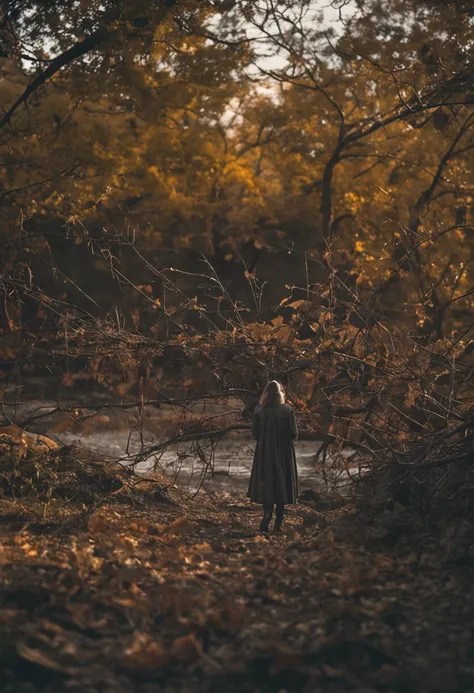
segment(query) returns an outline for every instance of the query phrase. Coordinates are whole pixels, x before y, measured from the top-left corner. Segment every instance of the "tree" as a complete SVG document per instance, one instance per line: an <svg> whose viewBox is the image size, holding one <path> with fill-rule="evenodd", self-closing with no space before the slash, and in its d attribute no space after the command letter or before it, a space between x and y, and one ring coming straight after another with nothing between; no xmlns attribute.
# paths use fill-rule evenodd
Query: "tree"
<svg viewBox="0 0 474 693"><path fill-rule="evenodd" d="M460 95L460 85L464 83L471 63L469 43L465 38L471 35L467 12L461 13L451 4L430 16L422 4L409 2L361 3L358 11L344 16L342 2L341 11L342 34L338 36L320 24L318 3L274 3L270 1L253 18L253 23L263 42L285 59L283 65L274 69L259 67L265 78L297 91L303 99L307 90L317 95L321 115L325 121L336 124L337 128L330 141L321 178L322 234L329 239L333 233L333 186L335 171L343 159L351 155L363 156L385 129L408 121L419 128L436 113L437 124L449 117L447 107L469 103L469 94ZM446 18L455 30L449 39L443 34ZM438 60L429 46L429 40L438 44ZM460 54L458 45L467 45L467 49ZM440 62L442 53L445 63Z"/></svg>
<svg viewBox="0 0 474 693"><path fill-rule="evenodd" d="M2 169L4 274L1 289L7 310L1 328L2 352L7 364L46 363L67 378L72 363L114 396L129 397L123 407L168 398L186 403L182 382L195 398L240 393L248 415L258 390L268 376L283 379L308 433L327 443L355 446L377 460L388 447L401 453L466 416L463 406L473 390L468 373L474 250L470 225L473 116L467 99L450 80L467 68L469 56L455 56L455 44L441 32L443 16L456 26L458 39L468 36L468 14L458 16L451 7L428 15L419 2L360 3L333 34L318 19L318 3L245 3L216 16L214 6L183 3L136 22L123 5L111 38L66 65L27 98L27 108L21 100L33 77L20 54L4 60L3 98L7 112L18 103L2 131L5 164ZM42 47L49 31L56 36L55 55L62 55L103 26L106 6L73 4L48 16L47 31L41 36L18 15L16 29L23 56L27 41ZM287 280L277 262L282 253L300 258ZM217 440L229 429L203 425L197 440ZM184 431L176 438L191 441L196 431ZM439 61L422 46L435 44Z"/></svg>

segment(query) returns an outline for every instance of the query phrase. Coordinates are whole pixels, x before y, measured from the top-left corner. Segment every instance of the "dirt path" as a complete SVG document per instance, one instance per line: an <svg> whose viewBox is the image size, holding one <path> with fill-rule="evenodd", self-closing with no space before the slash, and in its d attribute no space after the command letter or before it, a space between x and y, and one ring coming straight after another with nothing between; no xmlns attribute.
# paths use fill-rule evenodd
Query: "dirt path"
<svg viewBox="0 0 474 693"><path fill-rule="evenodd" d="M51 514L48 520L31 522L31 509L10 501L0 502L1 534L0 660L4 692L76 693L235 692L325 693L391 691L398 693L474 691L474 566L443 563L441 554L426 541L419 550L413 541L401 541L391 548L364 541L366 533L349 512L315 513L310 507L296 507L289 512L282 535L263 537L256 532L261 512L242 496L230 495L216 499L202 497L189 504L142 501L118 493L104 506L70 525Z"/></svg>

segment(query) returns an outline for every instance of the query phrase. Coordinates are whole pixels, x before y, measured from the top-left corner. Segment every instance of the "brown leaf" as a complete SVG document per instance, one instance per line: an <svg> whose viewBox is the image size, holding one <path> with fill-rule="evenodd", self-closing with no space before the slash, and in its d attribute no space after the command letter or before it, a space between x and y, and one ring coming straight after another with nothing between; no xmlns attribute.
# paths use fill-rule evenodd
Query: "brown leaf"
<svg viewBox="0 0 474 693"><path fill-rule="evenodd" d="M102 516L98 514L93 514L88 520L88 530L93 533L104 532L107 528L107 524L106 519Z"/></svg>
<svg viewBox="0 0 474 693"><path fill-rule="evenodd" d="M202 655L202 648L194 633L182 637L175 640L172 647L171 654L173 658L179 661L191 663L195 661Z"/></svg>
<svg viewBox="0 0 474 693"><path fill-rule="evenodd" d="M248 615L248 609L244 604L236 603L231 603L222 609L217 615L215 623L218 627L232 630L236 630L242 627Z"/></svg>
<svg viewBox="0 0 474 693"><path fill-rule="evenodd" d="M290 307L296 310L301 309L299 308L309 309L313 306L311 302L307 300L302 299L288 304L288 307Z"/></svg>
<svg viewBox="0 0 474 693"><path fill-rule="evenodd" d="M73 386L74 383L72 375L68 372L67 372L62 376L61 383L64 387L69 387Z"/></svg>
<svg viewBox="0 0 474 693"><path fill-rule="evenodd" d="M57 424L51 428L49 429L51 433L59 433L67 430L71 428L75 425L76 421L72 418L67 418L67 419Z"/></svg>
<svg viewBox="0 0 474 693"><path fill-rule="evenodd" d="M153 640L149 635L142 633L137 633L135 639L131 646L125 651L122 660L122 664L126 669L139 670L150 670L164 667L169 663L170 659L168 655L160 644Z"/></svg>
<svg viewBox="0 0 474 693"><path fill-rule="evenodd" d="M302 656L298 653L283 651L281 651L276 653L275 659L272 666L272 672L276 673L284 671L291 671L298 670L302 666L303 660Z"/></svg>
<svg viewBox="0 0 474 693"><path fill-rule="evenodd" d="M17 651L20 657L30 662L42 667L63 673L69 673L69 670L64 667L58 662L55 661L40 650L35 648L31 648L22 643L17 643Z"/></svg>
<svg viewBox="0 0 474 693"><path fill-rule="evenodd" d="M60 449L58 443L52 439L46 436L38 434L36 439L37 441L37 445L38 449L45 448L49 450L54 449Z"/></svg>
<svg viewBox="0 0 474 693"><path fill-rule="evenodd" d="M259 543L267 543L268 541L268 540L265 536L261 535L256 535L253 540L254 542Z"/></svg>
<svg viewBox="0 0 474 693"><path fill-rule="evenodd" d="M211 546L208 542L201 542L203 543L196 544L194 547L195 550L201 553L211 553L213 550Z"/></svg>
<svg viewBox="0 0 474 693"><path fill-rule="evenodd" d="M169 525L163 530L163 534L167 534L176 535L182 534L190 532L192 528L192 524L187 516L182 516L173 522Z"/></svg>
<svg viewBox="0 0 474 693"><path fill-rule="evenodd" d="M145 533L149 533L151 529L151 528L148 522L142 519L139 519L135 522L131 522L129 526L130 530L134 532Z"/></svg>

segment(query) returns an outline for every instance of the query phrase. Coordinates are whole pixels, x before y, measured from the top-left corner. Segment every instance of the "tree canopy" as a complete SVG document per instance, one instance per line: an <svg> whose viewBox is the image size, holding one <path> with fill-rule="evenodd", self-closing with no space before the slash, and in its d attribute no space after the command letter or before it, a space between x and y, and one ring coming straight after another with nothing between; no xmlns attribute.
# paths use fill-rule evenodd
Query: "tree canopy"
<svg viewBox="0 0 474 693"><path fill-rule="evenodd" d="M315 425L322 401L336 398L342 411L361 412L402 387L405 407L397 426L409 429L414 402L426 396L426 373L417 372L418 362L430 369L435 358L440 378L451 358L468 348L472 318L473 266L473 71L472 10L470 3L423 0L374 0L332 3L332 23L316 1L183 2L113 2L3 3L1 21L1 235L3 303L1 347L6 364L49 358L51 333L61 344L74 325L74 357L94 352L92 376L104 383L103 368L125 393L122 368L151 373L156 386L174 348L184 381L199 390L216 387L219 392L243 383L252 391L272 374L292 382L293 398ZM357 419L357 435L367 438L366 424ZM395 434L393 422L382 436ZM430 350L424 362L419 349Z"/></svg>

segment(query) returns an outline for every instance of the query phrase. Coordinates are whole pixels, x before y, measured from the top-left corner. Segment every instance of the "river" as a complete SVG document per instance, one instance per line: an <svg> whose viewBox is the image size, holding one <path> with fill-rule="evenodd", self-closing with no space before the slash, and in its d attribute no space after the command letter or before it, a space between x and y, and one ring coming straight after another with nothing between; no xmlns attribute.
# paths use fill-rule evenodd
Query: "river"
<svg viewBox="0 0 474 693"><path fill-rule="evenodd" d="M110 404L95 415L93 411L78 407L79 418L83 419L89 414L91 418L81 421L74 420L69 413L54 411L58 405L51 401L34 400L15 405L3 404L3 424L14 423L31 431L51 436L64 445L76 444L104 456L119 460L124 464L133 464L135 455L144 449L168 440L181 430L206 417L219 421L219 427L236 421L236 401L229 401L219 404L193 405L189 406L183 416L182 410L164 405L146 408L141 414L136 409L110 408ZM198 452L192 444L170 445L157 456L152 456L135 466L137 473L148 474L155 468L164 473L173 483L192 492L201 487L209 491L244 489L248 484L255 444L248 431L239 431L225 437L213 448L204 441ZM301 439L295 443L296 456L301 490L321 488L326 483L315 459L319 443ZM356 466L346 469L332 465L330 456L327 461L327 466L330 470L328 476L342 490L350 485L350 480L357 472ZM344 456L349 456L352 451L347 451ZM68 407L77 406L69 402ZM208 471L203 475L206 466Z"/></svg>

